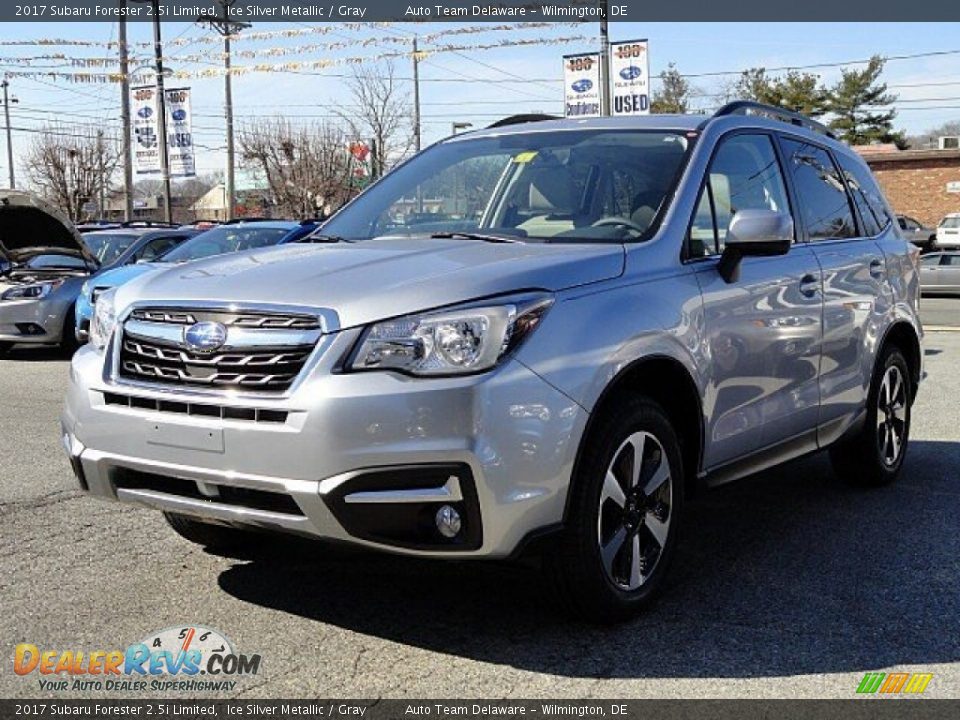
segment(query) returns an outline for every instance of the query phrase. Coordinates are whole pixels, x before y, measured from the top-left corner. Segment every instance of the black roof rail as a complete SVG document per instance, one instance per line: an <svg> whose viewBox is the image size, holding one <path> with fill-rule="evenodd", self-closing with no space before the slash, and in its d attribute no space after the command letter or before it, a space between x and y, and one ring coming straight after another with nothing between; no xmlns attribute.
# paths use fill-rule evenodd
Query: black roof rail
<svg viewBox="0 0 960 720"><path fill-rule="evenodd" d="M824 135L832 139L836 139L836 135L825 125L796 112L780 107L754 101L739 100L728 103L715 112L713 117L719 117L731 115L747 115L752 111L756 114L810 130Z"/></svg>
<svg viewBox="0 0 960 720"><path fill-rule="evenodd" d="M154 227L165 228L176 228L180 227L180 223L170 223L161 221L145 220L134 220L130 221L121 222L120 226L126 228L135 228L139 227L146 228Z"/></svg>
<svg viewBox="0 0 960 720"><path fill-rule="evenodd" d="M527 113L525 114L519 114L510 116L497 121L488 126L488 129L496 128L519 124L534 122L539 122L549 120L557 120L562 118L558 116L536 113Z"/></svg>

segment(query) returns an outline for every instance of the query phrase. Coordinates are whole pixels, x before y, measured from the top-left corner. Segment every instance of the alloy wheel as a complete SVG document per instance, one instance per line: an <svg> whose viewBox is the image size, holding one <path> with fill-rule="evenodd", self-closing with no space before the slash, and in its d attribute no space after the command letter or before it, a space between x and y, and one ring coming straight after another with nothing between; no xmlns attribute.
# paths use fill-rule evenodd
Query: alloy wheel
<svg viewBox="0 0 960 720"><path fill-rule="evenodd" d="M907 409L906 386L903 375L899 367L892 365L885 371L878 394L877 405L877 440L883 462L888 467L894 466L899 460L905 446Z"/></svg>
<svg viewBox="0 0 960 720"><path fill-rule="evenodd" d="M638 432L629 436L618 448L606 472L600 496L598 518L598 541L601 560L607 578L620 589L630 591L640 588L652 575L666 546L672 516L673 486L668 458L660 441L650 432Z"/></svg>

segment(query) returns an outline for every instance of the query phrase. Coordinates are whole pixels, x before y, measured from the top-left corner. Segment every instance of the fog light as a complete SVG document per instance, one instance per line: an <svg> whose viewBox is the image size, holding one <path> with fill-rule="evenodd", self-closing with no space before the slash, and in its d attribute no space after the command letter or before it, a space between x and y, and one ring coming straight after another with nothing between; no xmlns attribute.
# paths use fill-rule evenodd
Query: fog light
<svg viewBox="0 0 960 720"><path fill-rule="evenodd" d="M454 508L449 505L443 505L437 512L435 519L437 528L441 535L447 538L453 538L457 536L461 529L461 519L459 514Z"/></svg>

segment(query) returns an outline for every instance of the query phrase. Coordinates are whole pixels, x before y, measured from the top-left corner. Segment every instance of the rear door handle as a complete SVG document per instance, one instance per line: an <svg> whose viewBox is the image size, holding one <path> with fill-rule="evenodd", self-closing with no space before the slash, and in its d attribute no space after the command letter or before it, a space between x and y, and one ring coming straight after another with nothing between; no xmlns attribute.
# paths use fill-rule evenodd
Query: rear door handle
<svg viewBox="0 0 960 720"><path fill-rule="evenodd" d="M807 274L801 279L799 287L801 294L807 297L813 297L820 289L820 278L811 274Z"/></svg>
<svg viewBox="0 0 960 720"><path fill-rule="evenodd" d="M883 260L876 258L870 261L869 267L870 275L876 278L881 277L885 274L885 265Z"/></svg>

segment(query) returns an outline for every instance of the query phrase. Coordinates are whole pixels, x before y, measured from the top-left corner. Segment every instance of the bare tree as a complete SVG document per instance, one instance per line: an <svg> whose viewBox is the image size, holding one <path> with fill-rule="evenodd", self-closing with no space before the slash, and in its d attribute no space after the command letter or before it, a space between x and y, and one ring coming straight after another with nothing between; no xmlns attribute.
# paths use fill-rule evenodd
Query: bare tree
<svg viewBox="0 0 960 720"><path fill-rule="evenodd" d="M354 68L353 75L348 81L354 112L340 114L354 136L350 140L362 141L373 140L375 145L372 154L375 172L380 175L391 165L408 155L414 144L412 121L413 111L409 93L403 90L401 83L397 78L394 63L386 62L376 66L360 65Z"/></svg>
<svg viewBox="0 0 960 720"><path fill-rule="evenodd" d="M279 213L292 217L312 217L338 207L354 193L351 183L351 158L346 137L341 129L327 122L296 126L281 118L258 121L240 128L238 139L241 158L244 166L262 176L266 181Z"/></svg>
<svg viewBox="0 0 960 720"><path fill-rule="evenodd" d="M95 203L99 208L99 199L109 193L110 179L120 159L120 151L117 139L100 133L96 135L82 135L73 129L60 126L47 126L42 134L35 139L27 154L24 164L29 180L39 192L61 208L74 221L81 221L87 214L83 207L88 203Z"/></svg>

